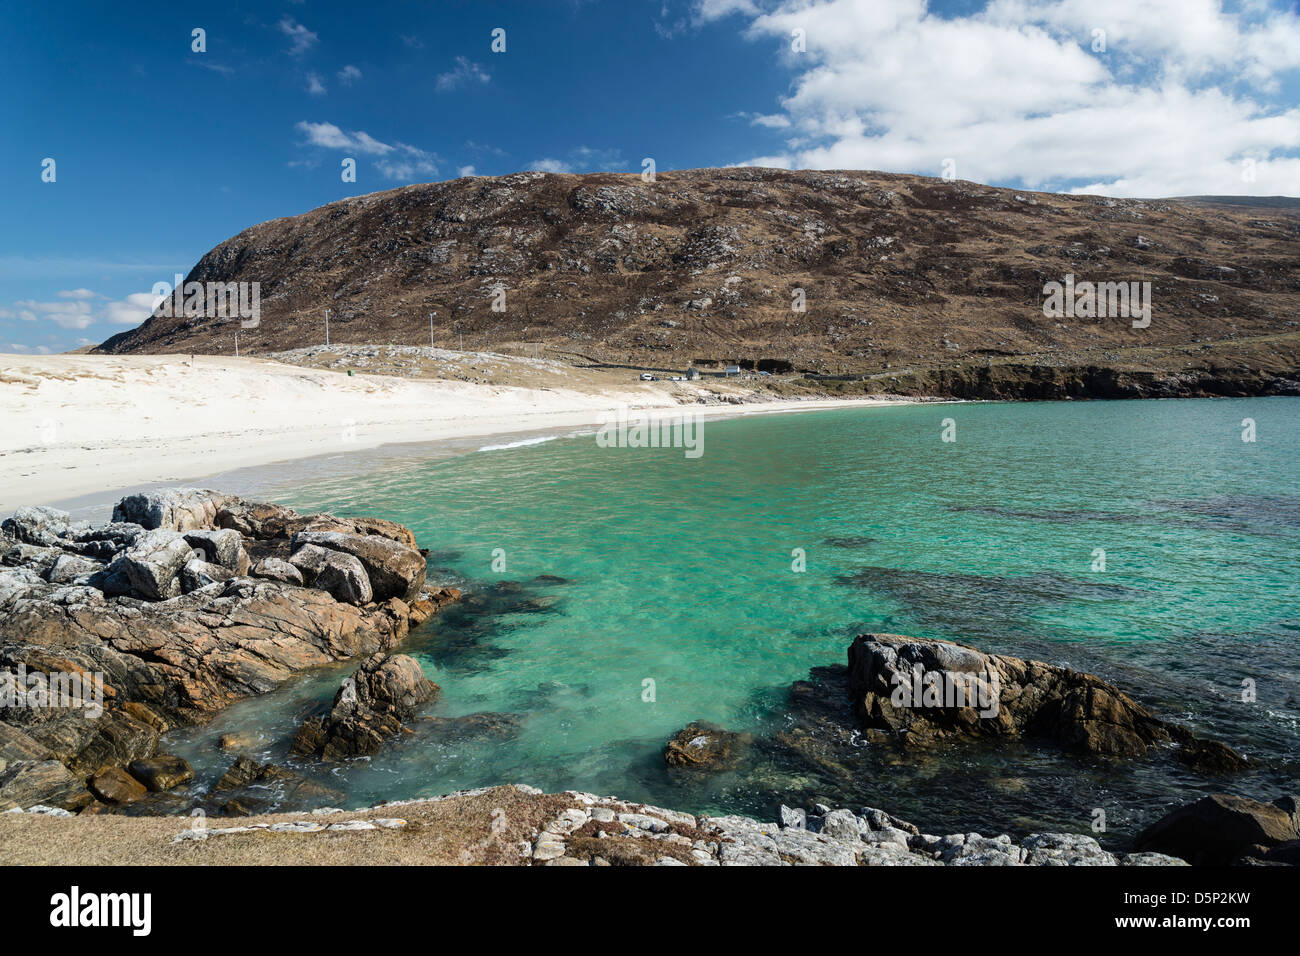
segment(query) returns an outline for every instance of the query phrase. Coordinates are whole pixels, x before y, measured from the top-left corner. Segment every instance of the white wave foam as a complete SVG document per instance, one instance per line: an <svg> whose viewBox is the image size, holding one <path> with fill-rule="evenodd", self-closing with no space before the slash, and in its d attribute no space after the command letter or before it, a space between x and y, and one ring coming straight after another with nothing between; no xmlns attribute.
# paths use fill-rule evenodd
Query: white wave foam
<svg viewBox="0 0 1300 956"><path fill-rule="evenodd" d="M477 450L482 451L491 451L508 449L539 444L549 442L561 436L552 435L519 440L519 441L502 444L484 446Z"/></svg>

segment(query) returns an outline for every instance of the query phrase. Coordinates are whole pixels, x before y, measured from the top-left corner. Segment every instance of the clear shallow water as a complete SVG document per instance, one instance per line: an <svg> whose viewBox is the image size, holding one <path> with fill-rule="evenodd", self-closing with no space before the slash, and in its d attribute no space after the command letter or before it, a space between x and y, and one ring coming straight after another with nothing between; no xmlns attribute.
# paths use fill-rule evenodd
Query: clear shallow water
<svg viewBox="0 0 1300 956"><path fill-rule="evenodd" d="M739 772L712 777L667 772L660 754L668 736L696 718L767 735L788 725L788 687L815 666L842 663L852 635L874 629L963 640L986 650L1038 657L1102 674L1154 707L1261 760L1261 769L1225 787L1270 798L1296 777L1300 682L1300 399L1210 401L943 405L854 409L709 422L700 459L669 449L601 449L590 435L391 466L373 474L318 480L274 496L295 508L383 516L409 525L430 554L430 579L464 588L468 599L414 633L403 650L416 655L444 693L429 714L451 716L487 711L521 715L519 735L505 742L423 731L376 758L322 771L352 805L504 782L596 791L688 809L771 814L783 799L880 806L938 828L1023 831L1048 824L1086 830L1093 807L1105 806L1114 832L1127 833L1169 804L1226 786L1163 761L1089 762L1037 746L951 747L930 757L864 752L850 765L823 770L761 751ZM332 694L353 663L302 678L273 695L232 706L207 727L176 735L169 748L190 758L208 783L229 763L212 742L227 729L255 729L264 735L263 756L281 762L301 716ZM1258 703L1240 703L1241 679L1256 680ZM941 421L957 420L957 442L940 441ZM1258 441L1242 443L1240 422L1257 421ZM806 552L806 573L792 572L793 549ZM1098 547L1106 551L1106 571L1091 570Z"/></svg>

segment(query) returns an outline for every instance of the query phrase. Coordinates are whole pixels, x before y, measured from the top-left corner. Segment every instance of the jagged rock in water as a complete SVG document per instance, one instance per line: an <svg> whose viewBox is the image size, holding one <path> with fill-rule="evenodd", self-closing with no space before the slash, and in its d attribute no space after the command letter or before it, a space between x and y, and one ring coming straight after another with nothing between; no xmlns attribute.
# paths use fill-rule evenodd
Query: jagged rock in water
<svg viewBox="0 0 1300 956"><path fill-rule="evenodd" d="M192 780L194 776L193 771L188 762L177 756L169 754L164 754L131 762L128 767L129 773L143 784L151 791L157 792L170 790Z"/></svg>
<svg viewBox="0 0 1300 956"><path fill-rule="evenodd" d="M959 643L886 634L868 634L857 637L849 649L849 689L856 718L866 730L886 732L891 738L912 746L951 736L1027 736L1051 738L1069 750L1113 756L1145 756L1158 745L1172 741L1195 746L1200 743L1187 729L1165 722L1117 688L1095 676L1036 661L1001 655L989 655ZM1244 761L1223 744L1211 748L1226 763L1232 754L1244 766Z"/></svg>
<svg viewBox="0 0 1300 956"><path fill-rule="evenodd" d="M284 810L313 808L333 804L342 800L344 796L338 791L320 784L286 768L270 764L260 764L245 756L240 756L214 785L204 801L214 812L229 816L246 816Z"/></svg>
<svg viewBox="0 0 1300 956"><path fill-rule="evenodd" d="M1284 797L1268 803L1234 795L1214 794L1174 810L1141 832L1134 841L1134 849L1139 852L1154 852L1175 856L1195 865L1221 866L1238 861L1242 856L1263 858L1269 850L1300 838L1297 826L1297 801L1291 797Z"/></svg>
<svg viewBox="0 0 1300 956"><path fill-rule="evenodd" d="M368 658L336 694L328 714L308 718L299 729L292 746L293 753L316 755L327 762L377 753L390 737L410 730L406 725L414 716L418 707L432 699L439 693L439 687L425 677L417 661L410 656L377 654Z"/></svg>

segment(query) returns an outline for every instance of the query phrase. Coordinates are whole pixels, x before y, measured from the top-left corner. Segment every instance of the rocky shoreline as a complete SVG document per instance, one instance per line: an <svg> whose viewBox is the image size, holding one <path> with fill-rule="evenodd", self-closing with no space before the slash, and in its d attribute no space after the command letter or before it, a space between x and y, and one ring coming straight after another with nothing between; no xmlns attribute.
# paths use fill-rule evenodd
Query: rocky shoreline
<svg viewBox="0 0 1300 956"><path fill-rule="evenodd" d="M721 866L1077 866L1294 865L1300 852L1294 799L1267 804L1231 797L1210 797L1178 810L1147 831L1131 852L1108 852L1090 835L1060 832L1033 833L1019 840L976 833L930 834L877 808L781 808L779 821L765 822L748 817L699 815L577 791L550 794L526 785L505 785L348 811L332 806L291 814L261 815L226 821L209 821L203 817L76 816L65 810L43 807L0 813L0 842L5 863L50 864L251 865L310 863L318 865Z"/></svg>
<svg viewBox="0 0 1300 956"><path fill-rule="evenodd" d="M328 707L306 717L292 742L292 753L320 764L371 756L414 728L421 708L440 694L414 658L395 652L409 631L461 594L426 582L426 560L409 528L385 520L313 514L192 488L124 497L104 526L76 523L52 508L22 508L0 526L0 825L20 833L59 821L160 820L167 814L200 813L200 824L175 840L208 844L214 837L243 842L273 834L407 833L411 812L471 801L455 826L489 833L467 850L471 862L562 865L1063 865L1294 864L1300 856L1300 815L1291 796L1265 803L1228 795L1206 796L1147 827L1125 853L1104 849L1093 836L1067 832L935 835L873 807L782 806L777 823L738 816L703 816L574 791L549 795L528 787L499 787L381 806L336 820L343 795L286 767L258 763L242 753L238 739L219 742L234 762L199 799L172 793L194 777L186 761L158 749L168 729L204 722L233 701L272 691L297 672L336 661L359 661ZM1105 680L1059 666L980 651L963 643L866 633L849 646L847 668L820 668L790 688L790 721L770 735L742 734L699 721L684 728L666 744L663 763L675 773L706 774L729 770L760 752L796 764L837 767L853 781L852 755L863 746L905 754L992 737L1114 760L1154 759L1163 752L1197 774L1227 776L1252 765L1232 748L1163 719ZM488 736L509 737L518 719L507 713L438 719ZM508 794L524 823L499 824L490 802ZM234 818L229 826L208 825L207 815ZM455 829L434 840L456 845Z"/></svg>
<svg viewBox="0 0 1300 956"><path fill-rule="evenodd" d="M295 673L323 664L384 653L396 647L410 630L460 595L456 590L425 586L426 563L409 528L377 519L298 514L291 509L193 489L178 489L124 497L107 525L72 524L65 513L46 508L21 508L0 527L0 692L6 696L0 728L0 808L36 803L77 810L113 808L143 785L151 794L164 793L189 777L168 755L157 752L160 737L173 727L203 722L231 702L271 691Z"/></svg>

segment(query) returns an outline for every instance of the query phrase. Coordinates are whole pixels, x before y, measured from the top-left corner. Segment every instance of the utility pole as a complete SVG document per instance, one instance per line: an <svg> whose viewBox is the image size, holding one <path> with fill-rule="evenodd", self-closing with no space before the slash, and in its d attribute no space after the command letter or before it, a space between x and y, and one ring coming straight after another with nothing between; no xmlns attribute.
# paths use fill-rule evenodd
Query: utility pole
<svg viewBox="0 0 1300 956"><path fill-rule="evenodd" d="M327 307L325 311L325 345L328 347L330 343L329 340L329 315L330 311Z"/></svg>
<svg viewBox="0 0 1300 956"><path fill-rule="evenodd" d="M238 336L238 330L234 334L234 351L235 357L239 357Z"/></svg>
<svg viewBox="0 0 1300 956"><path fill-rule="evenodd" d="M430 312L429 316L430 324L430 339L431 349L435 347L434 336L434 317L437 312Z"/></svg>

